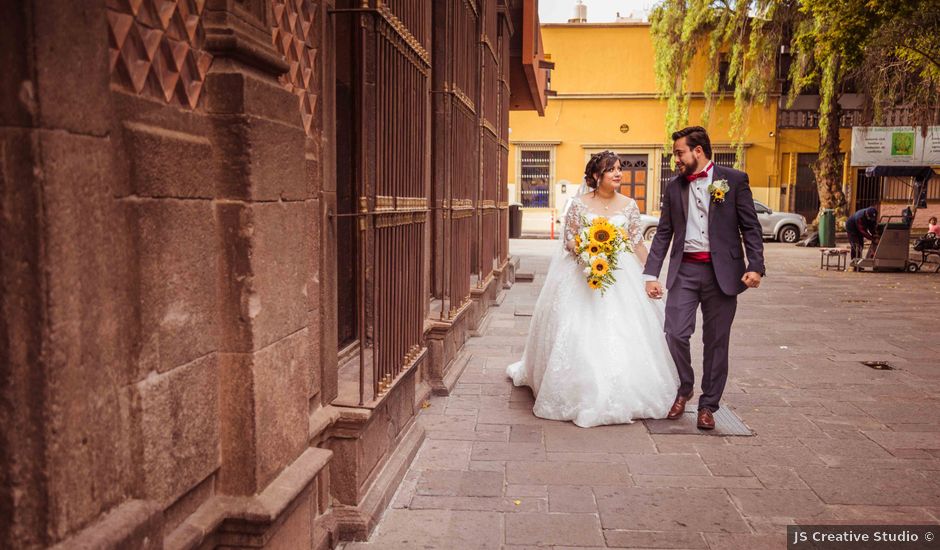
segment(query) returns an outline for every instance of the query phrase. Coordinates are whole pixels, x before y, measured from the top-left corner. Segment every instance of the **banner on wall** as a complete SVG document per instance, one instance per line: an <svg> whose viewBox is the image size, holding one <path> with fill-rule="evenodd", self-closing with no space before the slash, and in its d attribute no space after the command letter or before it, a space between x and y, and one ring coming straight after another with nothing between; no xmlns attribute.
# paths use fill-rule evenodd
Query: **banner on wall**
<svg viewBox="0 0 940 550"><path fill-rule="evenodd" d="M927 136L922 135L921 127L903 126L893 127L852 127L852 142L851 165L861 167L883 165L917 166L921 165L940 166L940 126L928 127Z"/></svg>
<svg viewBox="0 0 940 550"><path fill-rule="evenodd" d="M932 166L940 166L940 126L928 127L927 137L923 138L924 142L923 153L923 160L922 164Z"/></svg>

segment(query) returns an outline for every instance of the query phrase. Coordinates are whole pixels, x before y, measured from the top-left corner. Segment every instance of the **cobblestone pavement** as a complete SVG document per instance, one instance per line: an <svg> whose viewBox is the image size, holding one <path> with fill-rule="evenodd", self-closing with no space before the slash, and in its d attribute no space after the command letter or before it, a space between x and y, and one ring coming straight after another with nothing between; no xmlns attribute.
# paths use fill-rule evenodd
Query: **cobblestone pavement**
<svg viewBox="0 0 940 550"><path fill-rule="evenodd" d="M762 287L741 296L732 339L731 371L724 401L757 435L750 437L650 434L643 423L586 429L533 417L531 391L512 387L503 370L522 353L531 312L557 241L512 241L512 251L522 259L521 270L535 273L534 283L516 283L500 306L493 309L484 336L468 341L469 363L451 397L434 398L418 418L428 436L370 542L346 545L351 549L588 547L726 549L786 548L786 524L940 523L940 329L940 275L855 273L818 270L818 250L767 243L767 276ZM888 361L896 370L874 370L859 363L868 360Z"/></svg>

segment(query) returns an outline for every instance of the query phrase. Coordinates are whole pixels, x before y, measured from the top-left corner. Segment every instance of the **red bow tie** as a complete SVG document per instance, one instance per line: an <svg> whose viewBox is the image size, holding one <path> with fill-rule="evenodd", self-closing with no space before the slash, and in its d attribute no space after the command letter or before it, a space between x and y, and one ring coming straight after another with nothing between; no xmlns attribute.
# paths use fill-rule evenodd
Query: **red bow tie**
<svg viewBox="0 0 940 550"><path fill-rule="evenodd" d="M686 176L686 181L691 182L700 178L704 178L708 176L708 171L714 166L710 163L705 170Z"/></svg>

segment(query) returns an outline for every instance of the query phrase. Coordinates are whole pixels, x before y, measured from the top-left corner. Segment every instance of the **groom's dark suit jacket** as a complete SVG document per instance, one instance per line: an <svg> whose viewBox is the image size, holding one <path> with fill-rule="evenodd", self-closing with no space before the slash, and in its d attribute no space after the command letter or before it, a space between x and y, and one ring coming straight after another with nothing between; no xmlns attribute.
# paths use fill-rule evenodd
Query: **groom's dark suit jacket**
<svg viewBox="0 0 940 550"><path fill-rule="evenodd" d="M717 204L713 200L709 206L707 229L713 268L719 285L723 293L731 296L739 294L747 288L741 280L745 270L764 274L763 243L761 226L757 216L747 176L744 172L715 165L713 169L713 181L726 179L730 188L723 203ZM662 192L662 210L656 234L652 242L644 273L658 278L671 240L670 262L665 287L671 288L676 278L682 258L686 232L690 193L689 184L683 176L676 176ZM745 265L745 250L747 261Z"/></svg>

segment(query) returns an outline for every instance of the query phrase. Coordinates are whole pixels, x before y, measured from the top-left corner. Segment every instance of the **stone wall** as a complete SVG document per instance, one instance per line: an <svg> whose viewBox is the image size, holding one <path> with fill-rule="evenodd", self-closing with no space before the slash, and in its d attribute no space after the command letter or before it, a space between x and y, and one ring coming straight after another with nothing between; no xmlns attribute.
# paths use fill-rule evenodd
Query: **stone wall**
<svg viewBox="0 0 940 550"><path fill-rule="evenodd" d="M323 464L299 463L309 450L309 415L321 405L322 375L324 288L320 281L322 111L317 109L320 3L213 1L102 0L97 2L3 3L3 16L13 30L4 43L4 89L0 141L3 200L4 371L0 388L2 496L0 546L30 548L80 541L121 545L145 538L151 546L195 545L211 540L224 520L288 525L299 520L277 516L261 519L243 515L287 471L297 494L270 496L293 514L318 515L318 500L298 497L311 492L331 452L313 448ZM282 33L290 12L300 4L306 21Z"/></svg>
<svg viewBox="0 0 940 550"><path fill-rule="evenodd" d="M30 0L0 3L0 72L0 309L0 548L326 548L345 538L365 538L383 510L424 435L412 420L434 383L443 392L460 370L447 368L512 276L509 262L478 288L456 324L427 325L425 348L377 402L363 407L335 406L339 391L337 347L336 240L330 213L336 211L334 23L328 11L346 5L329 0ZM441 246L429 228L425 237L427 249ZM430 259L422 279L430 285Z"/></svg>

